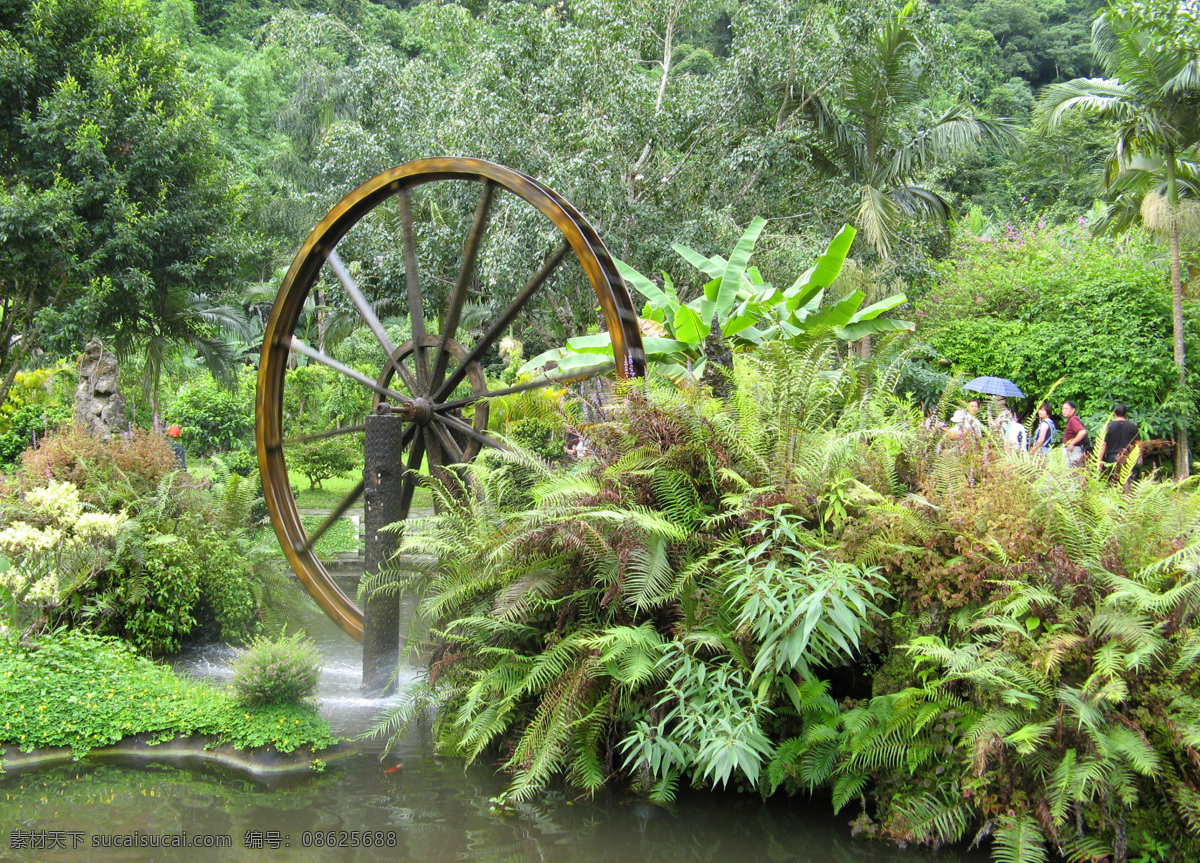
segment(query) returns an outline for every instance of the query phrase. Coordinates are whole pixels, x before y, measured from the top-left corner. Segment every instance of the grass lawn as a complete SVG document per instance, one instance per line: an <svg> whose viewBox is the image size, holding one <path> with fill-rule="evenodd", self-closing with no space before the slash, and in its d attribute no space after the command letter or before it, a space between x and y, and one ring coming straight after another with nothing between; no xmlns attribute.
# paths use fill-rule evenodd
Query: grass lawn
<svg viewBox="0 0 1200 863"><path fill-rule="evenodd" d="M359 551L360 545L358 537L353 524L349 518L343 517L330 527L317 543L315 547L315 551L319 559L327 559L335 557L339 553ZM311 534L323 521L322 516L303 516L302 520L305 530Z"/></svg>
<svg viewBox="0 0 1200 863"><path fill-rule="evenodd" d="M324 480L320 489L305 488L307 480L302 477L293 477L293 481L299 489L297 497L297 505L301 508L311 508L332 509L344 499L353 489L359 480L358 476L348 475ZM428 489L418 486L414 491L412 507L432 507L432 498ZM421 473L426 472L423 465Z"/></svg>
<svg viewBox="0 0 1200 863"><path fill-rule="evenodd" d="M293 484L298 490L297 499L297 506L302 509L333 509L351 492L361 476L356 472L340 477L335 477L324 480L320 489L307 488L308 480L298 473L291 473L290 477ZM198 478L212 480L212 461L197 458L189 460L189 473ZM432 498L428 489L418 486L414 491L412 507L432 507ZM428 475L427 466L423 463L419 472L424 475ZM362 506L361 498L357 505Z"/></svg>

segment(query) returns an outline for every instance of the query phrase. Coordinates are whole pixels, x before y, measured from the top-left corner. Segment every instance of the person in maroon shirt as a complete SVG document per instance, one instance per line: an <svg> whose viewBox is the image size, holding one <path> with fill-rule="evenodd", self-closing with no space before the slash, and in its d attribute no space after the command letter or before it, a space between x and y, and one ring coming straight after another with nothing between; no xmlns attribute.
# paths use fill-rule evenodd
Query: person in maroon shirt
<svg viewBox="0 0 1200 863"><path fill-rule="evenodd" d="M1064 448L1067 454L1068 463L1073 466L1077 466L1082 463L1086 455L1085 444L1087 437L1087 430L1077 416L1076 407L1072 401L1064 401L1062 408L1062 413L1067 422L1064 432Z"/></svg>

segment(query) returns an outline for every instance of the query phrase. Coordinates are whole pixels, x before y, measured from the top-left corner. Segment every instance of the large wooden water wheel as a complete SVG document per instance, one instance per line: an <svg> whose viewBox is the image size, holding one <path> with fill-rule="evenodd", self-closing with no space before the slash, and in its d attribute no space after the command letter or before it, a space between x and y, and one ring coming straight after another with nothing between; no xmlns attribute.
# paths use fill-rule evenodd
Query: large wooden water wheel
<svg viewBox="0 0 1200 863"><path fill-rule="evenodd" d="M350 636L363 640L363 612L343 593L314 552L315 543L364 495L361 481L319 526L308 532L303 524L288 477L288 453L317 440L362 432L364 425L285 432L285 407L291 371L299 357L328 367L372 393L375 410L398 412L404 419L404 475L401 491L403 513L409 514L415 477L423 465L438 468L471 460L483 447L501 445L487 430L487 398L613 371L622 376L643 374L645 361L633 303L602 241L585 219L564 199L526 175L494 163L468 158L435 158L411 162L382 173L355 189L333 208L308 236L286 275L265 330L258 381L256 435L264 495L275 532L296 575L325 612ZM590 282L612 342L614 362L567 373L552 372L512 387L489 387L479 361L521 315L530 313L540 294L578 288ZM298 336L306 302L316 286L337 283L379 344L378 374L370 375L342 363ZM528 271L478 283L476 261L487 243L489 218L495 210L517 223L539 225L539 244L549 250L541 260L529 261ZM458 201L465 236L456 273L422 272L417 264L420 239L440 238L457 222L446 201ZM395 346L376 312L384 298L407 313L412 338ZM497 312L472 340L459 335L464 310L484 297ZM337 250L345 244L356 263L348 266ZM473 207L462 204L472 189L479 189ZM368 283L361 287L364 258L368 258ZM576 333L584 334L592 321L581 320ZM469 420L462 412L474 405Z"/></svg>

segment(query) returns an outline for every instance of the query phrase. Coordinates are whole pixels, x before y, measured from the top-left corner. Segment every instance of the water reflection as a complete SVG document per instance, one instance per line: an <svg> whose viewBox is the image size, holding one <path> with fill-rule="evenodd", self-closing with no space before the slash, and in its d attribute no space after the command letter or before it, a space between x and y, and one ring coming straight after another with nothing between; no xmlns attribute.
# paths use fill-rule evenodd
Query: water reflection
<svg viewBox="0 0 1200 863"><path fill-rule="evenodd" d="M560 791L505 811L491 804L505 783L486 764L464 768L461 760L434 756L428 738L419 732L403 742L385 763L404 767L385 774L377 743L364 743L358 754L321 774L258 782L213 766L190 769L160 765L136 767L88 763L0 775L0 860L74 861L399 860L440 861L612 863L623 861L757 861L910 863L983 861L979 853L902 851L886 845L852 839L845 821L830 818L828 803L781 800L764 803L751 795L684 793L669 811L617 793L578 803ZM323 711L340 734L355 735L377 714L380 704L360 697L360 649L315 610L300 622L315 639L327 663L319 691ZM106 834L158 836L185 832L192 838L202 834L228 836L232 847L221 849L107 848L91 846ZM215 647L181 656L180 668L217 682L228 679L229 648ZM385 848L311 848L314 832L340 831L379 834ZM31 835L43 830L65 834L65 848L12 848L13 831Z"/></svg>

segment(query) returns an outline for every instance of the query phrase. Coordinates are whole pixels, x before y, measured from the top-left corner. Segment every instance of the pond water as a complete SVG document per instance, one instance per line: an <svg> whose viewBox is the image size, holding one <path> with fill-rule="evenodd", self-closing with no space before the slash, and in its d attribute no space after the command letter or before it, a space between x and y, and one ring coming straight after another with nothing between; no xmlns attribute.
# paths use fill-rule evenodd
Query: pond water
<svg viewBox="0 0 1200 863"><path fill-rule="evenodd" d="M402 743L382 761L379 741L359 741L357 754L329 766L324 773L264 782L219 767L123 766L85 762L0 776L0 860L72 861L401 860L429 862L456 861L619 863L626 861L757 861L911 863L981 863L987 856L979 852L906 850L852 837L846 819L832 817L828 802L780 799L765 802L748 794L682 792L674 807L662 808L617 792L578 802L560 791L511 810L497 810L490 802L506 784L486 763L464 767L461 760L434 755L429 740L418 733ZM326 663L318 692L322 711L340 736L355 737L378 715L382 703L360 697L361 649L312 606L298 622L315 639ZM228 678L229 648L215 645L180 656L178 669L218 682ZM175 841L186 841L211 847L152 847ZM414 665L405 671L411 680L419 673Z"/></svg>

